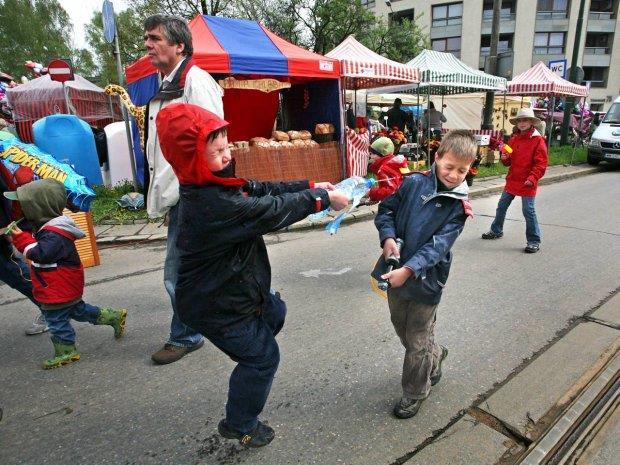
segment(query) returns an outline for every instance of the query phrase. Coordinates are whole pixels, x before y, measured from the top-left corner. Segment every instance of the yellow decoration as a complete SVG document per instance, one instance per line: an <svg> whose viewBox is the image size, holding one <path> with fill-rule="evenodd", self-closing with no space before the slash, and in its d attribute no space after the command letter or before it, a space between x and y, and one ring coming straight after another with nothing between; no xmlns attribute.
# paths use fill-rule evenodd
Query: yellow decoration
<svg viewBox="0 0 620 465"><path fill-rule="evenodd" d="M105 92L109 95L119 95L122 103L133 117L136 119L142 147L145 147L145 126L146 106L139 107L133 104L129 95L123 87L118 85L110 84L105 87Z"/></svg>

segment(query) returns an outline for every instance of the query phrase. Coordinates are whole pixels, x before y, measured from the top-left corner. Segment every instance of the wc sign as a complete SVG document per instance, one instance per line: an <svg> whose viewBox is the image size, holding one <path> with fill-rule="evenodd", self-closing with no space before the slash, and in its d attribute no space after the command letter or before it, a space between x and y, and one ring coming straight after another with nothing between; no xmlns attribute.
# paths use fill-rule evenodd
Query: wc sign
<svg viewBox="0 0 620 465"><path fill-rule="evenodd" d="M560 60L553 60L549 61L549 69L555 74L564 79L566 79L567 61L566 59L562 59Z"/></svg>

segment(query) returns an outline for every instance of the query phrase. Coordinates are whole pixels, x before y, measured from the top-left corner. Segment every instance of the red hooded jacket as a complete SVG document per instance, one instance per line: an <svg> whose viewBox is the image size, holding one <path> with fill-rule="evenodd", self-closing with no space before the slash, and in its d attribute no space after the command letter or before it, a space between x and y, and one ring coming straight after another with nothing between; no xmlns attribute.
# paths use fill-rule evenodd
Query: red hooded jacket
<svg viewBox="0 0 620 465"><path fill-rule="evenodd" d="M377 175L378 186L372 188L369 192L369 198L374 201L381 201L395 192L402 183L403 177L400 168L408 168L407 160L398 161L394 155L388 155L378 159L369 166L369 171Z"/></svg>
<svg viewBox="0 0 620 465"><path fill-rule="evenodd" d="M506 160L502 160L503 165L510 166L506 179L505 191L515 196L534 197L537 192L538 183L545 173L548 162L547 150L545 141L538 131L534 128L522 133L515 133L507 143L514 150ZM525 183L528 179L532 184L532 186L526 186Z"/></svg>

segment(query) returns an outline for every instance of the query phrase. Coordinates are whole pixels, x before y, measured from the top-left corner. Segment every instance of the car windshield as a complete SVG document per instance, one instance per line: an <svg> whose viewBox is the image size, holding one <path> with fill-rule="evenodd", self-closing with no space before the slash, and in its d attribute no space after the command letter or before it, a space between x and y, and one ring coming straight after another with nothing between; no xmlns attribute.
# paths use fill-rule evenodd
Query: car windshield
<svg viewBox="0 0 620 465"><path fill-rule="evenodd" d="M617 102L612 104L605 116L602 122L605 123L620 123L620 102Z"/></svg>

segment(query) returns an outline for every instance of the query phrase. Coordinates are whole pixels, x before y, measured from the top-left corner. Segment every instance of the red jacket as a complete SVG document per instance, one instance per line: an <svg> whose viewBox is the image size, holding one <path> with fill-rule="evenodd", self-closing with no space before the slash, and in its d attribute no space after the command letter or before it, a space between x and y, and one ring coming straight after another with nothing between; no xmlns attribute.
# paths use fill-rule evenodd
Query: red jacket
<svg viewBox="0 0 620 465"><path fill-rule="evenodd" d="M84 237L84 233L77 228L74 222L70 218L62 216L53 219L44 225L34 236L27 232L23 232L13 236L13 245L31 261L30 266L34 299L41 303L53 305L71 302L81 298L83 293L84 285L84 271L74 241Z"/></svg>
<svg viewBox="0 0 620 465"><path fill-rule="evenodd" d="M516 196L534 197L537 192L538 182L544 175L547 167L548 161L546 144L544 139L536 129L532 128L531 130L523 133L515 133L507 143L514 151L502 163L510 168L506 177L506 182L505 191ZM532 186L525 186L527 180L531 181Z"/></svg>
<svg viewBox="0 0 620 465"><path fill-rule="evenodd" d="M408 168L406 157L397 158L393 155L388 155L378 159L369 166L369 171L377 175L378 186L369 190L369 198L374 201L381 201L395 192L402 183L403 177L400 168Z"/></svg>

